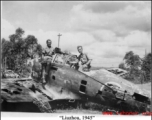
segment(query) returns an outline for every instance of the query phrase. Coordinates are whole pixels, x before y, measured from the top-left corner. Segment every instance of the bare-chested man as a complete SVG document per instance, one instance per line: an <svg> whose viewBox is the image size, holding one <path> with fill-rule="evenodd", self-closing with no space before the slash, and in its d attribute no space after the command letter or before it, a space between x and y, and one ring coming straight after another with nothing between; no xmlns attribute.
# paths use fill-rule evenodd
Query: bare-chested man
<svg viewBox="0 0 152 120"><path fill-rule="evenodd" d="M49 67L50 63L51 65L52 57L53 53L54 55L54 50L52 46L52 42L49 38L46 42L47 46L44 50L43 48L42 55L42 60L43 58L42 65L42 82L44 83L47 81L45 80L48 73Z"/></svg>
<svg viewBox="0 0 152 120"><path fill-rule="evenodd" d="M82 46L78 46L77 49L80 54L78 57L78 59L81 63L83 72L84 71L89 71L91 67L91 65L90 65L92 60L90 59L89 58L87 54L83 53L83 47Z"/></svg>

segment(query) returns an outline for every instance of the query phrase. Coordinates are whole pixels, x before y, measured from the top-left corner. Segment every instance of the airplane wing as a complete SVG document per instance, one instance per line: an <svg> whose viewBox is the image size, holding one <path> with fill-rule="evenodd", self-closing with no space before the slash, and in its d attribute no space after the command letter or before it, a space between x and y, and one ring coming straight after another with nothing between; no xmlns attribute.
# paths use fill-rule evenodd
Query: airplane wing
<svg viewBox="0 0 152 120"><path fill-rule="evenodd" d="M45 100L46 101L50 99L48 98L47 98L43 95L42 94L40 89L36 89L36 87L34 86L39 86L41 85L39 84L38 84L31 79L27 79L23 78L25 79L2 79L1 82L1 94L2 98L10 102L29 102L33 101L34 98L41 98L41 100L43 96L43 100ZM35 87L34 89L33 87L34 87Z"/></svg>
<svg viewBox="0 0 152 120"><path fill-rule="evenodd" d="M1 103L2 107L1 109L5 111L11 110L14 111L14 110L20 112L20 111L25 112L29 112L31 109L31 112L52 112L52 105L53 105L61 101L61 103L65 101L71 102L71 103L75 101L75 99L74 97L69 95L70 96L64 95L60 95L60 92L55 92L57 91L52 90L46 86L44 89L44 86L42 84L35 81L31 79L27 78L18 79L2 79L1 82Z"/></svg>
<svg viewBox="0 0 152 120"><path fill-rule="evenodd" d="M143 85L137 85L131 82L124 79L123 78L116 75L104 69L99 69L101 70L96 70L88 72L86 72L84 73L92 77L97 80L101 81L105 84L108 85L108 83L112 83L111 84L120 86L120 90L125 91L125 90L128 91L129 94L134 95L132 94L137 93L144 96L151 98L151 88L148 90L143 87Z"/></svg>

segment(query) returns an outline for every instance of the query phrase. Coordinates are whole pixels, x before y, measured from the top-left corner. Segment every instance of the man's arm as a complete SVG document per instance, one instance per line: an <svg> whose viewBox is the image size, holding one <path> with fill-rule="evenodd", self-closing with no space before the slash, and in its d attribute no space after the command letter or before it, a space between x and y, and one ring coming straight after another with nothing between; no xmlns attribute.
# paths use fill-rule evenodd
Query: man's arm
<svg viewBox="0 0 152 120"><path fill-rule="evenodd" d="M86 53L86 56L88 60L89 61L85 64L88 65L91 63L92 59L89 59L88 55Z"/></svg>
<svg viewBox="0 0 152 120"><path fill-rule="evenodd" d="M80 55L76 56L79 63L80 59Z"/></svg>
<svg viewBox="0 0 152 120"><path fill-rule="evenodd" d="M91 63L92 59L89 59L87 63L85 64L88 65Z"/></svg>
<svg viewBox="0 0 152 120"><path fill-rule="evenodd" d="M45 54L45 49L43 47L42 52L42 58L44 58Z"/></svg>

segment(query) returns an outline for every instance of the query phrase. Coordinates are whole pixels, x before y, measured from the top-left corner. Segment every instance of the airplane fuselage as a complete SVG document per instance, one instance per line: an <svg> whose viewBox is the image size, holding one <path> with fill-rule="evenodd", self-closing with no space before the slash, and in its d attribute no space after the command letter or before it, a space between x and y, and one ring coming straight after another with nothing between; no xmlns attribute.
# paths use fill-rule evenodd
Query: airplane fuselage
<svg viewBox="0 0 152 120"><path fill-rule="evenodd" d="M112 107L119 108L123 110L127 110L131 109L137 111L137 110L144 111L147 109L147 103L144 102L146 101L139 101L137 100L138 96L138 93L135 97L130 91L130 89L127 89L128 86L120 83L115 81L111 78L111 79L98 80L91 77L81 72L71 68L67 66L63 66L58 64L54 64L50 69L49 75L47 81L47 86L50 88L52 88L56 91L62 95L63 94L67 94L73 96L70 98L77 99L81 99L83 100L90 101L104 105L110 106ZM147 99L145 98L143 97L143 100Z"/></svg>

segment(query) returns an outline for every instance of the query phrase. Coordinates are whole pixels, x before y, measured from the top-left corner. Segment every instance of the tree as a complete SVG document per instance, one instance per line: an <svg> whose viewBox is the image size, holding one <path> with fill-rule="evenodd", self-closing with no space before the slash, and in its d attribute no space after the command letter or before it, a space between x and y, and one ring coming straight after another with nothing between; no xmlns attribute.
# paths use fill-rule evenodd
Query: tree
<svg viewBox="0 0 152 120"><path fill-rule="evenodd" d="M12 55L7 58L11 61L11 63L14 63L13 67L12 64L11 65L11 69L15 69L16 66L23 63L21 62L22 60L22 52L24 49L24 39L22 37L24 33L24 30L21 28L17 28L15 32L16 33L9 36L11 44L12 44L11 49L11 53L10 51L11 54ZM13 59L15 60L12 60Z"/></svg>
<svg viewBox="0 0 152 120"><path fill-rule="evenodd" d="M16 33L9 36L11 42L13 43L17 42L22 39L23 33L24 35L24 30L21 28L17 28L15 32Z"/></svg>
<svg viewBox="0 0 152 120"><path fill-rule="evenodd" d="M12 64L10 61L12 60L10 59L12 55L13 46L11 42L9 41L3 41L2 46L2 60L4 65L5 63L5 68L7 63L7 66L11 66Z"/></svg>
<svg viewBox="0 0 152 120"><path fill-rule="evenodd" d="M27 56L28 56L29 53L31 53L31 56L34 52L38 43L37 43L37 38L35 38L35 36L32 35L29 35L25 38L25 47L26 47L26 49L25 52ZM31 52L28 52L31 51ZM28 51L29 50L29 51Z"/></svg>
<svg viewBox="0 0 152 120"><path fill-rule="evenodd" d="M36 36L30 35L29 35L25 38L26 46L37 44L37 38L34 37Z"/></svg>
<svg viewBox="0 0 152 120"><path fill-rule="evenodd" d="M32 54L38 53L40 56L42 52L42 48L40 44L38 44L37 39L35 36L31 35L29 35L25 38L23 38L23 35L25 31L21 28L17 28L19 29L16 29L15 34L13 34L9 36L9 40L5 40L3 37L2 42L2 60L6 62L3 62L3 64L6 63L9 69L11 69L17 72L24 71L25 68L26 70L26 67L24 63L25 63L28 58L28 50L30 49L32 50Z"/></svg>
<svg viewBox="0 0 152 120"><path fill-rule="evenodd" d="M140 72L141 62L141 57L140 59L139 55L133 53L133 51L130 51L126 53L124 57L125 62L128 67L129 73L129 74L128 78L133 80L138 79L140 82L139 78L140 80L140 76L141 70Z"/></svg>
<svg viewBox="0 0 152 120"><path fill-rule="evenodd" d="M21 38L23 36L24 32L25 31L21 28L17 28L19 29L16 29L15 34L17 37L17 38Z"/></svg>
<svg viewBox="0 0 152 120"><path fill-rule="evenodd" d="M4 42L5 44L6 39L4 38L3 38L2 38L1 42L2 40L2 46Z"/></svg>
<svg viewBox="0 0 152 120"><path fill-rule="evenodd" d="M143 62L141 68L145 73L146 78L146 82L150 81L150 76L152 68L152 54L151 53L147 53L149 54L145 55L144 59L143 57Z"/></svg>
<svg viewBox="0 0 152 120"><path fill-rule="evenodd" d="M36 51L39 55L40 57L42 54L42 46L39 44L38 44L36 49L38 49Z"/></svg>
<svg viewBox="0 0 152 120"><path fill-rule="evenodd" d="M132 51L128 51L130 52L127 52L124 58L125 62L127 65L127 67L128 65L131 69L132 67L138 69L136 68L140 67L141 63L141 59L140 59L139 55L134 54Z"/></svg>
<svg viewBox="0 0 152 120"><path fill-rule="evenodd" d="M126 70L125 64L124 63L120 63L119 65L119 69L120 68L124 70Z"/></svg>

